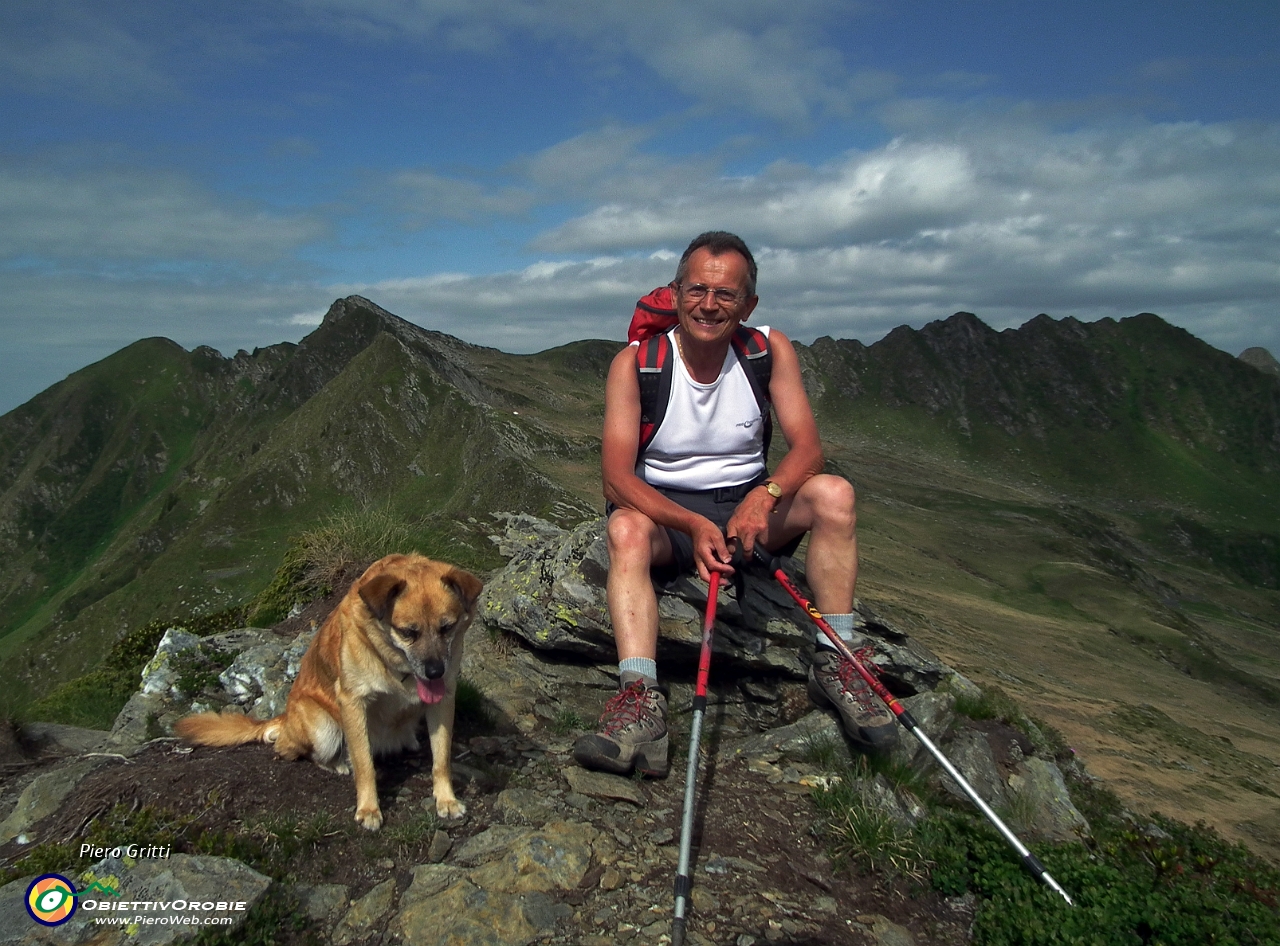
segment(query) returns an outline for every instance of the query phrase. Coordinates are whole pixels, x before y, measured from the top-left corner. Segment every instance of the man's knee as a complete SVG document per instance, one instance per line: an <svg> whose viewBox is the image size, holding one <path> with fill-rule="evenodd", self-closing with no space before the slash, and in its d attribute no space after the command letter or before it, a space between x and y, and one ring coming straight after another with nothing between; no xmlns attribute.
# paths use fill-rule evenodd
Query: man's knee
<svg viewBox="0 0 1280 946"><path fill-rule="evenodd" d="M854 488L850 482L843 477L829 474L818 474L804 484L804 489L809 492L808 499L814 512L814 524L828 524L832 526L852 529L856 523L856 498Z"/></svg>
<svg viewBox="0 0 1280 946"><path fill-rule="evenodd" d="M616 509L609 517L606 529L607 540L611 561L617 561L621 559L647 561L652 558L656 532L658 528L654 522L646 516L634 510L626 509Z"/></svg>

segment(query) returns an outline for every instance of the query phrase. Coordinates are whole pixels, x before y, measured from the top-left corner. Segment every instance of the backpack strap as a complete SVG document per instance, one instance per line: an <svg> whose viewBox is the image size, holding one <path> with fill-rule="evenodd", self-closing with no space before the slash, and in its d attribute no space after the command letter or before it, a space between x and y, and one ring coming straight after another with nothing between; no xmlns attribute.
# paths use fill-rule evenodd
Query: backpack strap
<svg viewBox="0 0 1280 946"><path fill-rule="evenodd" d="M732 338L732 346L748 380L763 418L763 453L767 465L772 432L771 400L769 392L772 367L772 355L767 336L759 330L740 324Z"/></svg>
<svg viewBox="0 0 1280 946"><path fill-rule="evenodd" d="M640 342L636 354L641 410L638 456L642 454L654 437L664 418L670 397L674 361L669 336L664 333L650 337Z"/></svg>

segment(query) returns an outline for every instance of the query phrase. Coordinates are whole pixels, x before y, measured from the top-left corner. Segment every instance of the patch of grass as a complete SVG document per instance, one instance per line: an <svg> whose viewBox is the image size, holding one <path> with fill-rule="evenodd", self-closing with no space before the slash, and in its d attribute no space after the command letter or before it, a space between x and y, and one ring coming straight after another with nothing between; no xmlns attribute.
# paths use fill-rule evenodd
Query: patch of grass
<svg viewBox="0 0 1280 946"><path fill-rule="evenodd" d="M955 694L955 709L957 713L976 721L996 719L1010 721L1022 715L1016 703L1001 688L994 686L988 686L983 689L980 697L976 698L968 694Z"/></svg>
<svg viewBox="0 0 1280 946"><path fill-rule="evenodd" d="M561 708L549 724L553 733L563 737L584 729L586 724L580 715L571 709Z"/></svg>
<svg viewBox="0 0 1280 946"><path fill-rule="evenodd" d="M404 820L396 819L384 824L376 836L376 840L397 853L418 846L432 838L439 827L439 819L433 810L421 809L409 813Z"/></svg>
<svg viewBox="0 0 1280 946"><path fill-rule="evenodd" d="M318 526L290 539L282 562L269 585L255 597L248 608L250 623L259 626L269 626L286 618L293 608L329 594L347 569L379 559L388 554L414 552L413 531L408 522L387 508L372 507L335 513Z"/></svg>
<svg viewBox="0 0 1280 946"><path fill-rule="evenodd" d="M270 815L244 824L251 837L261 842L268 851L284 858L291 858L298 853L312 850L326 839L344 833L346 825L328 811L317 811L305 815L285 814Z"/></svg>
<svg viewBox="0 0 1280 946"><path fill-rule="evenodd" d="M865 874L884 873L921 880L926 877L927 863L911 831L888 814L876 799L866 766L849 768L827 788L815 790L811 796L822 817L819 832L838 867L848 867Z"/></svg>
<svg viewBox="0 0 1280 946"><path fill-rule="evenodd" d="M799 761L818 766L829 772L834 772L848 765L849 759L847 748L842 739L828 732L815 732L805 736Z"/></svg>
<svg viewBox="0 0 1280 946"><path fill-rule="evenodd" d="M233 663L235 654L206 644L198 648L193 648L170 655L170 665L178 674L175 686L187 697L195 697L205 690L217 688L219 684L219 675Z"/></svg>

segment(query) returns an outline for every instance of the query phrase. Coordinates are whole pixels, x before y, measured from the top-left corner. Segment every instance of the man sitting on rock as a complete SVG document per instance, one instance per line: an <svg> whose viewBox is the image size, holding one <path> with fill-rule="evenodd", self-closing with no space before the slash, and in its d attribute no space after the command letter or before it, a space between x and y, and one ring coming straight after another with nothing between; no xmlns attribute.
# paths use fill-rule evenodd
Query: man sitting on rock
<svg viewBox="0 0 1280 946"><path fill-rule="evenodd" d="M641 394L635 344L614 357L607 382L602 454L603 486L609 504L607 597L619 658L619 692L607 702L596 733L578 739L573 754L581 766L611 772L664 776L668 771L667 691L657 683L658 607L654 584L694 569L706 581L712 571L731 574L729 539L739 542L748 561L756 544L777 554L791 554L807 531L810 535L805 571L818 608L840 636L856 648L853 607L857 567L854 488L843 478L823 473L823 453L794 348L782 332L761 327L773 359L768 393L789 450L771 475L766 468L764 434L766 420L732 342L735 332L756 308L756 264L746 244L732 233L710 232L697 237L682 254L672 286L678 323L670 332L674 368L664 420L641 453ZM896 742L895 719L821 633L808 679L811 699L835 707L850 738L867 749L885 751Z"/></svg>

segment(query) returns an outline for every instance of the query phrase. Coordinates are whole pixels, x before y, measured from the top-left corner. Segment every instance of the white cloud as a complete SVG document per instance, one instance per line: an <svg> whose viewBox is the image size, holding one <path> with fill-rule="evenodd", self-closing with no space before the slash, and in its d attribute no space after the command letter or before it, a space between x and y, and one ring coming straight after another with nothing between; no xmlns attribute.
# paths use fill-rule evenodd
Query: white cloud
<svg viewBox="0 0 1280 946"><path fill-rule="evenodd" d="M193 262L236 262L250 266L285 259L302 245L327 235L327 226L310 214L282 214L247 202L226 199L173 172L120 167L62 170L49 166L0 162L0 259L18 260L25 264L99 268L119 264L148 267Z"/></svg>

